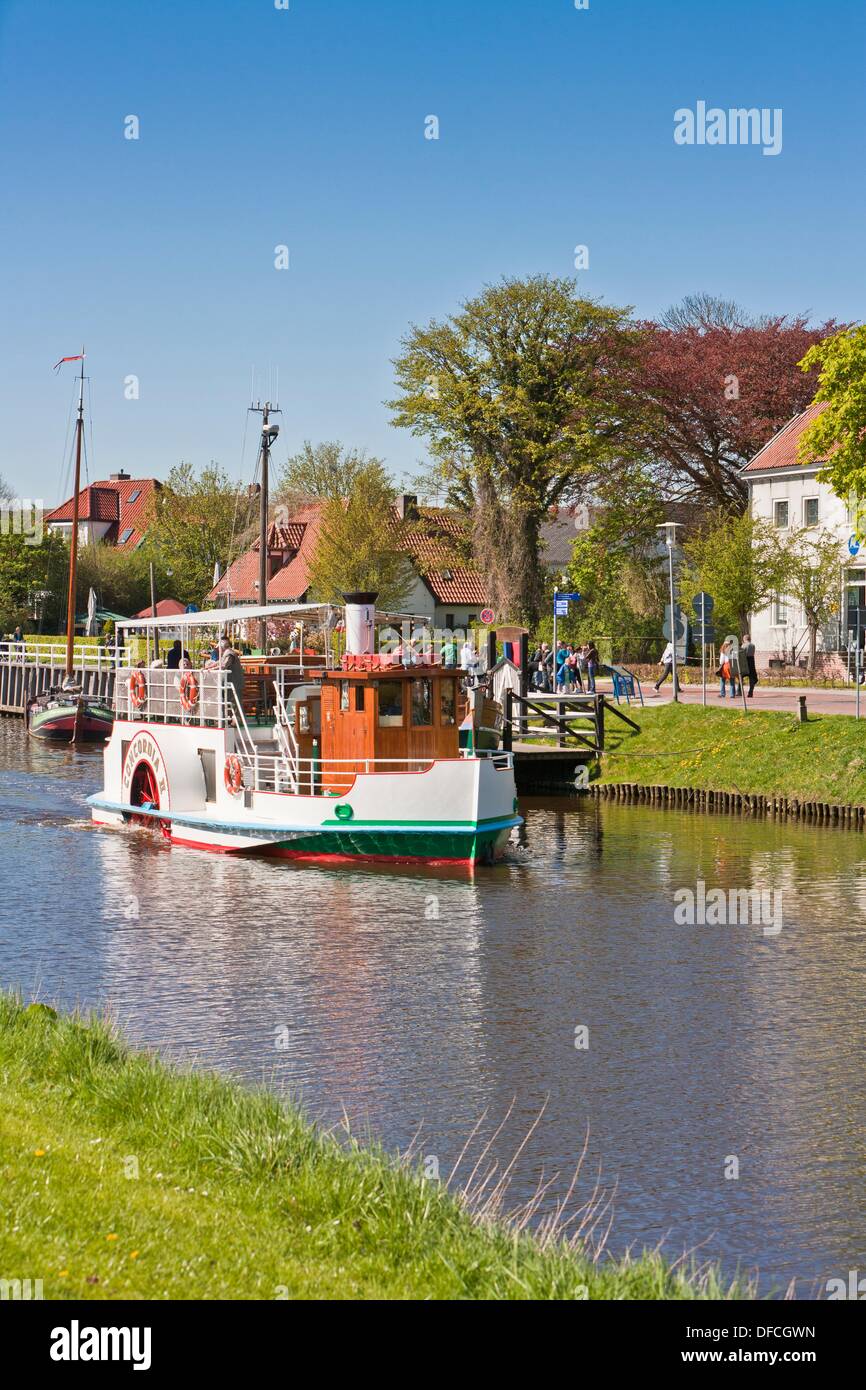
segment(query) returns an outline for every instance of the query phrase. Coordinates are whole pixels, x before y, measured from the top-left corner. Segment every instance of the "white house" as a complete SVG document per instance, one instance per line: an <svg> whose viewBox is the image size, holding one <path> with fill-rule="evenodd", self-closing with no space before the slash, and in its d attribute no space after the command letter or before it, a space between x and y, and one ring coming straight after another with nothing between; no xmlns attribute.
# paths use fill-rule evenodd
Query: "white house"
<svg viewBox="0 0 866 1390"><path fill-rule="evenodd" d="M782 533L804 527L832 533L839 539L839 613L819 632L818 648L825 666L845 667L849 649L855 643L860 609L861 647L866 630L866 547L858 548L852 536L856 520L853 510L826 485L817 481L821 460L805 467L797 458L797 444L806 427L826 408L824 404L812 405L788 422L742 470L749 487L751 515L763 518ZM751 615L751 631L758 667L779 664L805 664L808 654L808 633L802 607L781 593L764 609Z"/></svg>

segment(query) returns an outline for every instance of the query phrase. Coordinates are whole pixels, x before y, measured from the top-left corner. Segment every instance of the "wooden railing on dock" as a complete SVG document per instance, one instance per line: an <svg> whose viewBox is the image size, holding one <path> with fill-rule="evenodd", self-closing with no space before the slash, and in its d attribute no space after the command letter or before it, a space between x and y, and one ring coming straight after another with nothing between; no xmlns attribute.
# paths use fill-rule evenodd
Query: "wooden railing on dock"
<svg viewBox="0 0 866 1390"><path fill-rule="evenodd" d="M504 693L503 747L510 752L517 739L522 744L548 740L553 733L557 749L584 748L597 755L603 752L605 744L605 712L609 712L637 731L639 726L601 693L541 694L522 695L516 691L508 690Z"/></svg>
<svg viewBox="0 0 866 1390"><path fill-rule="evenodd" d="M24 715L30 700L39 694L62 683L65 676L65 648L60 645L34 650L26 650L22 644L0 643L0 713ZM97 696L109 701L113 693L117 653L101 651L94 654L77 654L74 663L74 672L85 694Z"/></svg>

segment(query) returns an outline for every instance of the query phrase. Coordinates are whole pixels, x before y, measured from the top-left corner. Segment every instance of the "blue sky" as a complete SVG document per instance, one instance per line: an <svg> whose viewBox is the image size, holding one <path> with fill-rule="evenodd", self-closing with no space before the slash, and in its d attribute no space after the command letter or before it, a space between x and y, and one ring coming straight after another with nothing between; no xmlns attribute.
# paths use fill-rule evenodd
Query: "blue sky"
<svg viewBox="0 0 866 1390"><path fill-rule="evenodd" d="M409 324L447 315L465 298L504 275L572 274L575 245L589 246L589 269L578 276L585 292L653 316L688 292L704 290L738 300L751 310L866 319L864 148L866 9L859 0L592 0L585 11L564 0L295 0L285 12L267 0L0 0L0 259L6 360L0 383L3 430L0 471L21 495L57 501L72 383L50 373L54 360L87 344L94 416L91 479L118 469L164 477L175 461L220 462L235 476L252 474L251 448L241 449L253 367L260 392L278 375L283 418L277 462L305 439L338 438L384 456L398 478L424 461L424 443L389 425L392 359ZM677 146L673 113L700 100L712 105L783 108L783 151L775 158L752 146ZM140 140L124 140L124 117L140 118ZM273 268L277 244L290 247L290 269ZM124 399L124 378L140 380L139 400ZM439 117L440 139L423 138L428 115Z"/></svg>

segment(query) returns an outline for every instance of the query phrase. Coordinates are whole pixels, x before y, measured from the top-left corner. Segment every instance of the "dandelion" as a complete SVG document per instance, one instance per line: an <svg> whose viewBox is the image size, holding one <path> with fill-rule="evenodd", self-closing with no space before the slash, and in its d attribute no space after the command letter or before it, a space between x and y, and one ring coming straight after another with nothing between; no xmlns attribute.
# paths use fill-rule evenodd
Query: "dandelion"
<svg viewBox="0 0 866 1390"><path fill-rule="evenodd" d="M106 1236L107 1241L113 1241L118 1239L117 1234L111 1233Z"/></svg>
<svg viewBox="0 0 866 1390"><path fill-rule="evenodd" d="M42 1148L38 1148L34 1150L34 1155L38 1157L45 1156L46 1150Z"/></svg>
<svg viewBox="0 0 866 1390"><path fill-rule="evenodd" d="M69 1269L65 1269L58 1272L58 1277L63 1278L67 1277L69 1273Z"/></svg>
<svg viewBox="0 0 866 1390"><path fill-rule="evenodd" d="M139 1255L139 1250L131 1251L129 1257L132 1260L137 1259Z"/></svg>

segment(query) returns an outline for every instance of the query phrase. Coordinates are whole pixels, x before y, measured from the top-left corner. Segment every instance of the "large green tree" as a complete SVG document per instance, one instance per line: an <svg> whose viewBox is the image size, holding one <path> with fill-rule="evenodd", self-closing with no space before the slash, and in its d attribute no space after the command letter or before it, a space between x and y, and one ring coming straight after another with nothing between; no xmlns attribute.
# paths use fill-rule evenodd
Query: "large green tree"
<svg viewBox="0 0 866 1390"><path fill-rule="evenodd" d="M0 534L0 633L11 631L17 625L32 627L40 601L36 595L51 590L51 576L56 573L58 584L60 577L56 561L52 564L52 547L50 539L46 536L38 545L30 544L30 538L7 529ZM49 604L44 615L50 623L56 623L57 617L56 605Z"/></svg>
<svg viewBox="0 0 866 1390"><path fill-rule="evenodd" d="M371 462L356 473L351 493L347 498L335 497L323 503L319 533L310 569L310 590L315 599L326 602L339 602L343 593L353 591L372 591L377 593L380 608L399 609L409 595L414 577L411 564L400 548L405 538L405 528L393 515L394 491L376 462Z"/></svg>
<svg viewBox="0 0 866 1390"><path fill-rule="evenodd" d="M543 605L544 577L540 539L541 526L550 506L580 494L586 479L622 449L624 402L619 388L623 361L635 349L625 310L579 297L575 281L539 276L508 280L487 288L445 321L411 328L394 363L398 394L390 403L396 424L427 440L444 487L473 498L475 563L485 576L497 614L535 626Z"/></svg>
<svg viewBox="0 0 866 1390"><path fill-rule="evenodd" d="M818 479L829 485L840 498L866 498L866 325L840 332L812 346L802 359L800 366L806 373L818 369L818 386L814 402L826 402L826 408L803 433L798 444L798 456L805 464L818 459L824 461Z"/></svg>
<svg viewBox="0 0 866 1390"><path fill-rule="evenodd" d="M214 462L197 473L190 463L183 462L172 469L164 485L156 493L146 525L146 539L143 551L145 560L153 559L164 573L171 569L171 595L186 603L200 603L212 585L215 563L226 564L238 549L247 520L247 500L221 467Z"/></svg>

